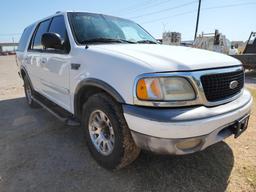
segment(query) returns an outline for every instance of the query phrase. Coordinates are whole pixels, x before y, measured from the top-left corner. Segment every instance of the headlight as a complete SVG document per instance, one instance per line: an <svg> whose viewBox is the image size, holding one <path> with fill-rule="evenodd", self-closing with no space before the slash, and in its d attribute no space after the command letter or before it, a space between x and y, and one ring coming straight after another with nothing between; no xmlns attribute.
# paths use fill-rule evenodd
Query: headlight
<svg viewBox="0 0 256 192"><path fill-rule="evenodd" d="M192 100L196 98L195 92L191 85L187 79L182 77L153 77L151 78L143 78L138 81L136 87L136 92L138 99L142 100L157 101L179 101Z"/></svg>

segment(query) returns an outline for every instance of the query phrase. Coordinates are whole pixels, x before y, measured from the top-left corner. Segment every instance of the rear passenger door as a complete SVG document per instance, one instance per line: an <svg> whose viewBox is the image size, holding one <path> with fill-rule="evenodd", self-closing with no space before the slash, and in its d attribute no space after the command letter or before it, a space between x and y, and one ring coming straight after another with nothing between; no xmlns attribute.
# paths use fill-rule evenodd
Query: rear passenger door
<svg viewBox="0 0 256 192"><path fill-rule="evenodd" d="M32 50L36 50L37 47L43 50L38 53L34 53L33 57L37 58L38 67L36 67L36 70L41 70L36 73L40 75L38 78L40 85L40 93L42 94L55 103L59 105L69 111L71 110L69 79L70 74L71 58L69 54L70 50L70 45L69 40L67 34L65 22L63 14L52 18L50 21L46 31L43 33L41 33L40 26L42 23L39 26L38 30L40 33L35 35L32 46ZM45 32L50 32L59 34L64 42L61 50L49 49L45 49L41 44L41 40L42 36ZM38 47L37 43L37 36L39 36L40 41L40 45Z"/></svg>
<svg viewBox="0 0 256 192"><path fill-rule="evenodd" d="M47 19L47 20L40 22L37 26L33 34L27 53L25 61L26 60L27 61L26 66L28 73L33 85L33 87L37 92L42 93L42 89L41 80L40 82L42 75L41 56L41 55L43 52L43 47L41 44L41 39L42 35L48 31L49 25L51 21L51 19Z"/></svg>
<svg viewBox="0 0 256 192"><path fill-rule="evenodd" d="M35 25L34 24L29 26L24 30L20 39L18 48L16 52L16 61L19 67L21 67L21 65L26 68L28 66L26 66L28 61L27 60L27 48L31 37L34 29L35 27Z"/></svg>

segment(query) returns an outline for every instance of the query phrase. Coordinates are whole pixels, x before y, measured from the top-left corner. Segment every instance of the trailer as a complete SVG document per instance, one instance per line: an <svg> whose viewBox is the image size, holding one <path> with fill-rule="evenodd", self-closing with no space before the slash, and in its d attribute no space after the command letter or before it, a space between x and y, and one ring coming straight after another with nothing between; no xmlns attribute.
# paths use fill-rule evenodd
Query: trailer
<svg viewBox="0 0 256 192"><path fill-rule="evenodd" d="M251 33L248 40L244 50L242 54L238 55L231 55L231 56L236 58L240 60L243 64L245 69L252 70L256 70L256 32L251 32Z"/></svg>
<svg viewBox="0 0 256 192"><path fill-rule="evenodd" d="M221 33L217 30L216 29L214 33L203 33L198 36L193 43L193 47L197 48L204 49L208 50L225 54L228 54L230 46L230 42L226 37L225 35Z"/></svg>

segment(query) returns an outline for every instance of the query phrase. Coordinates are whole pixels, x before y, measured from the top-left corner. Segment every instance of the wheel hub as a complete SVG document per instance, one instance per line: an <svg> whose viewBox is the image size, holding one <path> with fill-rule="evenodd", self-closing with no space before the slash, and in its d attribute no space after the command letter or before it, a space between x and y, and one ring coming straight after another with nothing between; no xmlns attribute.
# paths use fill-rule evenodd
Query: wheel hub
<svg viewBox="0 0 256 192"><path fill-rule="evenodd" d="M108 155L113 151L115 139L114 132L112 125L109 118L107 116L104 112L100 110L95 110L97 111L92 112L89 119L89 131L91 140L93 144L98 151L99 152L104 155Z"/></svg>

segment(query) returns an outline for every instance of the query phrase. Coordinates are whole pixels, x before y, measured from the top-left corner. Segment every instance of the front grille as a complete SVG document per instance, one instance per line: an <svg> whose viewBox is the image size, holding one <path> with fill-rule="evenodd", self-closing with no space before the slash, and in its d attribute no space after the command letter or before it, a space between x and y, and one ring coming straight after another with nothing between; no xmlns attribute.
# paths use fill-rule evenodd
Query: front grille
<svg viewBox="0 0 256 192"><path fill-rule="evenodd" d="M201 80L205 94L206 97L208 101L213 102L214 102L227 99L239 93L243 87L244 85L244 71L237 71L235 72L231 72L227 73L217 74L206 75L201 77ZM232 89L230 87L230 83L233 81L237 81L238 83L237 87L236 87Z"/></svg>

